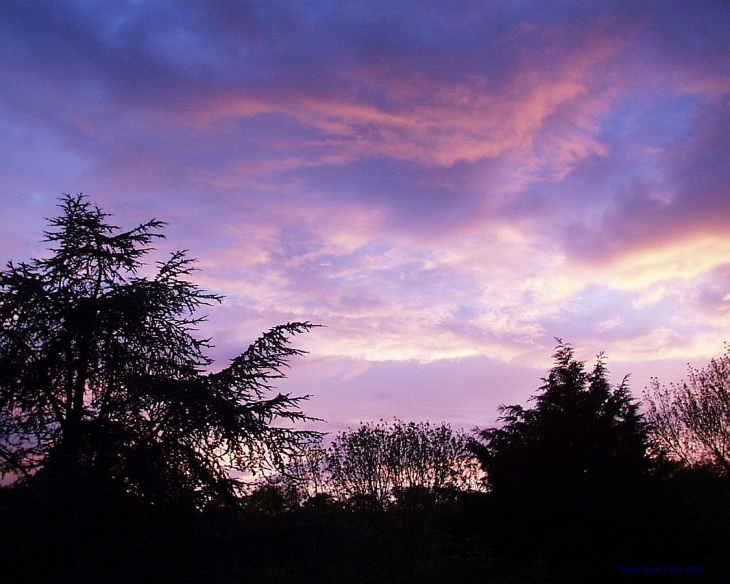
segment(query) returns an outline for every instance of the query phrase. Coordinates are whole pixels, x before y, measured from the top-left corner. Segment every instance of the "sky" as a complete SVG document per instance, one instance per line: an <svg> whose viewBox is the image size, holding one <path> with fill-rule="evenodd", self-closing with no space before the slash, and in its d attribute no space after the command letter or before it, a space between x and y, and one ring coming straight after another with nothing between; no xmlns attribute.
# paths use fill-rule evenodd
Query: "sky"
<svg viewBox="0 0 730 584"><path fill-rule="evenodd" d="M604 351L613 383L630 374L630 388L638 399L654 375L667 384L722 353L730 334L730 3L684 1L406 1L112 2L1 2L0 15L0 262L21 261L43 254L42 232L64 193L83 193L126 229L154 217L169 222L156 254L186 248L197 261L196 283L227 298L212 308L199 334L212 337L216 366L223 367L266 329L296 319L326 325L292 341L310 354L294 362L280 390L312 396L304 411L327 420L312 427L333 431L380 418L440 422L467 429L495 425L500 404L525 403L549 368L557 337L569 343L589 365Z"/></svg>

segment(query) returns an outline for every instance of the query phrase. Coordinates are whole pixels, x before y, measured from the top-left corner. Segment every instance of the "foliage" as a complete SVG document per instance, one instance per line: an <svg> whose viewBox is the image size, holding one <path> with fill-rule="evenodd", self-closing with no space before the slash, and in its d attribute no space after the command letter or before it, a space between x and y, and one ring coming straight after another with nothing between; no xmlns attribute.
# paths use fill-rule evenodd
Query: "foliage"
<svg viewBox="0 0 730 584"><path fill-rule="evenodd" d="M289 423L310 419L298 409L304 397L271 394L272 381L283 377L287 360L304 352L289 346L290 336L312 329L310 322L294 322L272 328L220 372L206 372L212 362L204 353L209 340L195 338L199 308L221 301L219 296L205 292L188 279L193 270L192 261L181 251L158 263L155 275L141 278L142 260L165 223L154 219L125 232L108 222L108 216L81 196L63 196L60 216L51 220L45 239L52 244L49 256L26 263L8 263L0 278L0 473L23 477L86 473L107 478L131 493L150 499L201 504L211 499L232 500L239 486L234 473L280 464L314 434L292 429ZM273 425L279 419L287 420L287 428Z"/></svg>
<svg viewBox="0 0 730 584"><path fill-rule="evenodd" d="M650 388L644 395L648 407L647 416L652 440L656 451L685 466L708 465L724 475L730 473L730 350L718 358L712 359L705 368L696 369L689 366L688 379L677 385L661 386L657 378L652 379Z"/></svg>
<svg viewBox="0 0 730 584"><path fill-rule="evenodd" d="M310 489L310 495L326 493L341 501L383 507L395 501L403 502L418 499L439 497L451 490L462 490L480 487L478 465L468 449L468 439L463 433L453 431L448 424L434 425L427 422L418 423L395 420L389 424L381 420L339 433L328 448L313 446L292 460L287 469L288 474Z"/></svg>
<svg viewBox="0 0 730 584"><path fill-rule="evenodd" d="M328 452L323 443L323 436L319 436L319 440L312 440L301 448L297 454L289 459L280 476L272 478L274 482L285 483L288 487L299 491L302 501L314 499L321 496L330 497L332 492L328 463Z"/></svg>
<svg viewBox="0 0 730 584"><path fill-rule="evenodd" d="M568 489L572 491L579 485L589 488L640 475L647 467L644 439L644 423L636 402L631 398L626 377L618 387L611 388L603 355L599 355L592 372L586 371L584 362L575 360L573 348L561 341L554 355L555 363L538 394L532 398L536 405L530 410L518 405L500 407L502 427L481 430L472 446L487 473L490 486L496 491L539 491Z"/></svg>
<svg viewBox="0 0 730 584"><path fill-rule="evenodd" d="M252 491L241 499L242 503L241 508L250 514L258 516L276 516L299 509L302 501L302 492L292 483L277 481L268 481L256 484Z"/></svg>
<svg viewBox="0 0 730 584"><path fill-rule="evenodd" d="M472 447L487 474L492 508L487 523L497 539L502 553L522 558L543 557L559 581L594 582L597 574L612 572L626 556L624 544L643 521L648 495L651 463L646 455L645 426L637 404L630 396L626 379L615 388L609 384L604 357L600 354L592 370L586 370L584 363L575 359L572 347L560 341L554 354L554 364L540 390L532 399L535 407L505 406L500 407L502 426L479 431Z"/></svg>

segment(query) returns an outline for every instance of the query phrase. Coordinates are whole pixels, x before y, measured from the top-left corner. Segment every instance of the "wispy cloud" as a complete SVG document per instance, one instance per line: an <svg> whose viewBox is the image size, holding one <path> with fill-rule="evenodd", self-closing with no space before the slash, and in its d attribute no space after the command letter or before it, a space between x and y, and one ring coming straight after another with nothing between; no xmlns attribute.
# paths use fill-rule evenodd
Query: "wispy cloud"
<svg viewBox="0 0 730 584"><path fill-rule="evenodd" d="M730 11L723 2L666 6L660 2L617 2L517 5L512 3L324 2L179 3L7 2L0 5L0 124L2 130L0 251L6 259L23 259L43 248L36 242L60 192L85 192L124 223L158 217L169 221L169 247L190 248L200 261L199 283L229 296L223 307L214 309L206 329L216 339L216 355L226 359L261 330L283 320L308 319L328 325L305 340L314 357L308 372L331 398L341 388L377 384L363 410L373 414L376 404L402 404L394 389L406 374L421 380L424 409L449 400L438 389L448 371L472 411L478 411L477 369L494 383L498 375L512 375L517 385L535 379L537 365L547 366L555 335L638 367L662 361L704 359L720 351L729 325L730 121Z"/></svg>

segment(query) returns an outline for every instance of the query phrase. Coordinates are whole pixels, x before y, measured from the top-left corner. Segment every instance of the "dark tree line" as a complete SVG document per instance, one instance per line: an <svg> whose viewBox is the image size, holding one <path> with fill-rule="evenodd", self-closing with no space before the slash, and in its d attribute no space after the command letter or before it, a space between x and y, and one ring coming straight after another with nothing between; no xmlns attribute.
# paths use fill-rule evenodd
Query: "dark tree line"
<svg viewBox="0 0 730 584"><path fill-rule="evenodd" d="M452 582L606 582L641 577L641 569L684 570L683 577L722 582L730 567L725 553L730 545L730 429L730 355L715 359L704 369L690 369L688 381L667 387L654 380L645 395L645 415L624 381L612 387L603 355L588 369L568 343L558 342L552 367L528 405L502 405L498 425L468 434L425 422L368 423L327 438L294 425L311 419L300 409L307 398L278 393L273 385L284 376L288 361L304 353L289 344L293 336L313 329L308 321L274 326L223 369L215 372L205 352L210 342L195 335L203 309L222 300L191 282L193 262L181 251L151 267L143 262L165 223L153 220L126 231L109 223L109 216L80 196L65 196L46 234L50 254L26 263L8 263L0 278L0 473L15 484L0 489L0 575L16 582ZM267 480L254 484L241 477L250 472L263 473Z"/></svg>
<svg viewBox="0 0 730 584"><path fill-rule="evenodd" d="M382 543L401 557L427 563L427 559L395 541L398 537L413 540L445 564L453 571L433 581L448 582L458 573L461 582L597 582L636 581L663 575L693 581L725 582L730 566L725 557L730 538L730 484L721 465L679 459L657 444L666 429L653 411L662 404L647 398L649 414L645 417L629 389L627 377L615 387L609 383L605 356L600 354L591 368L576 358L572 346L559 341L550 371L528 406L501 406L499 425L468 435L452 431L447 425L367 423L337 435L327 449L317 444L294 460L280 481L264 484L250 496L248 510L255 516L275 516L310 521L312 517L350 517L355 510L361 523L385 530L390 538ZM718 397L703 409L707 425L717 418ZM715 374L711 388L730 387L730 376L720 382ZM360 544L374 546L370 538ZM475 463L483 473L474 474ZM407 574L419 573L415 566ZM719 370L714 361L710 371Z"/></svg>
<svg viewBox="0 0 730 584"><path fill-rule="evenodd" d="M435 425L425 422L405 422L396 419L391 422L365 423L356 428L338 433L325 448L322 439L312 443L291 459L284 472L274 479L287 488L299 489L302 499L324 496L344 502L356 502L386 508L408 498L422 498L436 501L454 491L480 490L484 484L477 462L469 447L471 438L463 432L455 431L446 423Z"/></svg>

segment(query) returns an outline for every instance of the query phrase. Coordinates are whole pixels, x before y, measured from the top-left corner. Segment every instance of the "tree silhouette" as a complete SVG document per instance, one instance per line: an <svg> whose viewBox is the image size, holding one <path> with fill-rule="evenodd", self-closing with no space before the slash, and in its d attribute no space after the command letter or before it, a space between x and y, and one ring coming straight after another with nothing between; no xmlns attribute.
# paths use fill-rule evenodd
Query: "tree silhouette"
<svg viewBox="0 0 730 584"><path fill-rule="evenodd" d="M337 433L328 449L317 445L303 451L301 456L293 457L286 469L285 479L292 479L312 497L322 494L330 495L341 501L360 502L379 508L387 507L394 502L405 503L437 502L444 494L459 490L479 489L481 485L478 464L468 447L468 439L463 432L455 431L447 424L434 425L427 422L405 422L396 419L391 423L381 422L361 424L358 428Z"/></svg>
<svg viewBox="0 0 730 584"><path fill-rule="evenodd" d="M676 385L661 386L657 378L652 379L650 389L644 394L647 405L647 420L649 424L651 438L657 452L685 466L696 466L707 465L720 474L730 475L730 351L718 358L712 359L706 367L698 369L689 367L688 380Z"/></svg>
<svg viewBox="0 0 730 584"><path fill-rule="evenodd" d="M630 512L631 499L649 468L645 440L645 425L637 404L630 395L626 378L615 389L609 384L604 358L600 354L592 371L587 371L583 362L576 360L571 346L559 341L554 356L554 365L539 392L531 399L536 403L532 409L516 405L500 407L502 426L481 430L472 446L484 469L497 507L502 514L501 525L512 545L522 548L552 546L548 553L557 556L561 550L588 546L588 553L600 553L603 545L614 545L609 535L615 529L620 531L631 522L619 520Z"/></svg>
<svg viewBox="0 0 730 584"><path fill-rule="evenodd" d="M530 410L517 405L499 407L504 426L481 431L473 447L488 475L488 481L494 491L523 490L543 490L548 486L557 489L582 483L593 485L643 473L646 467L644 423L636 402L631 398L626 379L617 387L612 389L608 380L604 357L600 354L592 371L587 373L584 362L575 360L573 347L560 342L554 355L555 363L538 394L531 399L537 404Z"/></svg>
<svg viewBox="0 0 730 584"><path fill-rule="evenodd" d="M51 220L45 239L52 244L49 257L8 265L0 277L0 473L24 478L51 473L100 476L129 492L151 500L169 500L200 505L213 499L231 501L238 491L237 471L253 470L266 465L280 466L288 454L313 437L315 433L292 429L290 423L309 419L299 408L303 397L272 393L271 381L281 378L288 359L304 352L289 346L290 336L312 329L309 322L294 322L272 328L220 372L205 372L212 362L204 353L209 340L195 338L199 309L222 299L204 291L187 279L194 268L183 250L158 263L153 277L142 277L143 259L165 223L154 219L125 232L108 222L108 216L81 196L63 196L60 216ZM276 427L276 419L288 420L286 427Z"/></svg>

